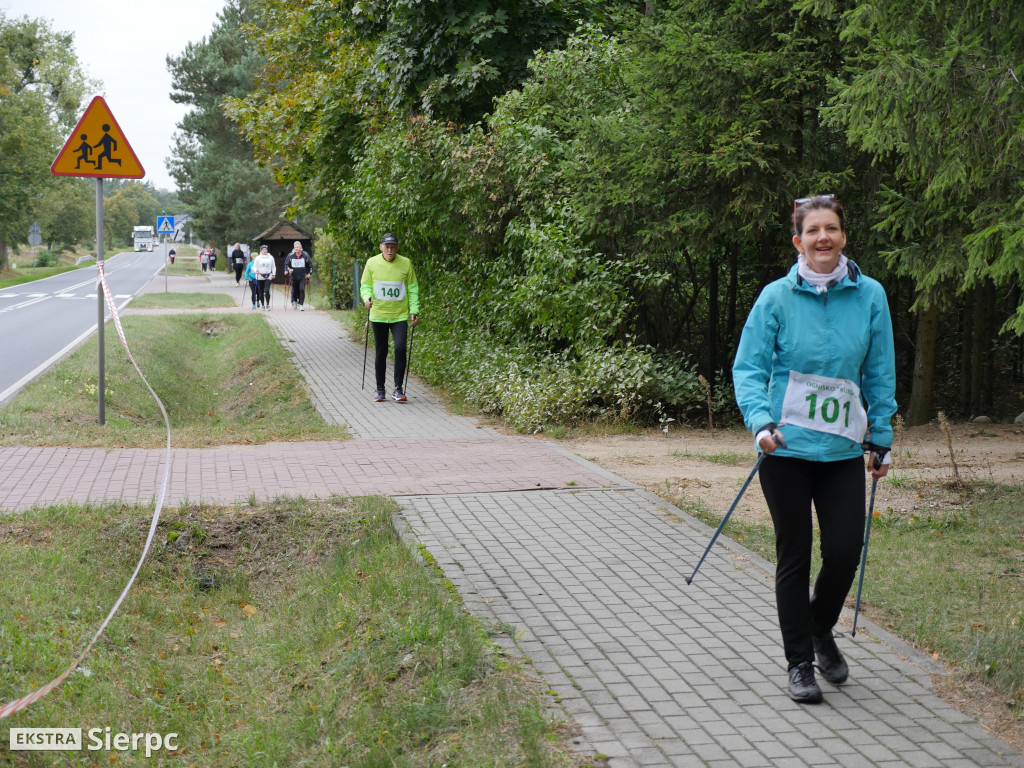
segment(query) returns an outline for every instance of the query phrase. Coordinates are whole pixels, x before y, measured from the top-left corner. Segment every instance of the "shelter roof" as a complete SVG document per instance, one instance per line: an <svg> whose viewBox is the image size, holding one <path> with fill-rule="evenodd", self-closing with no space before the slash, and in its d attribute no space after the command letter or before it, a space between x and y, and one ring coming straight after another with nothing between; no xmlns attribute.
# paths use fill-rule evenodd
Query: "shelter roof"
<svg viewBox="0 0 1024 768"><path fill-rule="evenodd" d="M290 221L281 221L276 224L257 236L256 241L273 240L312 240L312 235L298 227L297 225Z"/></svg>

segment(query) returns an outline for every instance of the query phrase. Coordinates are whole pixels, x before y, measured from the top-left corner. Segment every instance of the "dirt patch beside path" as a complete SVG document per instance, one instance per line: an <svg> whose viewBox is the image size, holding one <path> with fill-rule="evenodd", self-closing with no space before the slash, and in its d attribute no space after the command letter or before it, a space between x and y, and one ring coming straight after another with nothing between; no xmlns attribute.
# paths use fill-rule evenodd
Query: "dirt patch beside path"
<svg viewBox="0 0 1024 768"><path fill-rule="evenodd" d="M700 501L711 514L726 512L757 459L751 434L740 428L726 429L675 429L666 434L656 430L637 435L614 435L565 439L557 442L573 452L626 479L662 495L680 496ZM989 482L1016 485L1024 484L1024 429L1009 424L969 424L951 425L953 453L951 458L945 434L936 423L906 430L895 443L893 465L888 478L878 484L876 500L877 510L911 514L963 503L946 485L954 479L953 461L964 483ZM764 500L755 481L733 513L737 519L766 522L770 519Z"/></svg>

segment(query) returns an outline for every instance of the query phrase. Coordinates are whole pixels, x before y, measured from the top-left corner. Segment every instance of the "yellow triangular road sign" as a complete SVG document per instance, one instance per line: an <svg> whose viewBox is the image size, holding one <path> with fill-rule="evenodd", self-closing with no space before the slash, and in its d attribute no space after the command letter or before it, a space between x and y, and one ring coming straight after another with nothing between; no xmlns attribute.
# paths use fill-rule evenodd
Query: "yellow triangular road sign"
<svg viewBox="0 0 1024 768"><path fill-rule="evenodd" d="M145 174L143 168L103 98L97 95L92 101L64 146L51 166L51 174L63 176L113 178L142 178Z"/></svg>

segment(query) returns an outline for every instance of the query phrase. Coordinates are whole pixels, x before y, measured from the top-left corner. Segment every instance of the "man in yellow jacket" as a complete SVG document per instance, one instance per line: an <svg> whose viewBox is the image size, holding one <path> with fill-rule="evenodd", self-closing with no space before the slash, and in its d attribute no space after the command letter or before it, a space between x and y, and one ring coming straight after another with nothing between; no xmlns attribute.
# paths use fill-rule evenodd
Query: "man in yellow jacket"
<svg viewBox="0 0 1024 768"><path fill-rule="evenodd" d="M418 285L413 265L409 258L398 254L398 241L395 235L388 233L382 237L380 247L381 254L371 257L365 265L360 282L360 295L369 311L369 320L372 325L375 343L376 403L386 400L385 386L386 364L390 333L394 338L394 364L395 386L391 397L397 402L406 402L403 386L406 364L406 345L409 325L415 326L418 322L419 305L418 298Z"/></svg>

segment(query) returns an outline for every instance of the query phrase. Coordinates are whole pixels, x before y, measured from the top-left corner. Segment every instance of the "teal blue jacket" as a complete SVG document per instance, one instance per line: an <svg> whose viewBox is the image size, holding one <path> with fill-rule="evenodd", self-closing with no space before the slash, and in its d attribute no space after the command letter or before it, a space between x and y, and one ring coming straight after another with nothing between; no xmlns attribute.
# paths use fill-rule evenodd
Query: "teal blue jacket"
<svg viewBox="0 0 1024 768"><path fill-rule="evenodd" d="M892 443L891 417L896 413L894 341L890 314L884 290L878 282L861 274L857 266L850 260L847 275L821 295L800 277L795 264L786 276L764 287L745 323L733 367L735 395L746 426L755 435L765 424L782 422L782 408L791 371L851 381L858 386L867 414L868 432L863 439L888 448ZM836 461L862 455L861 441L795 424L780 427L788 446L772 454L818 461Z"/></svg>

